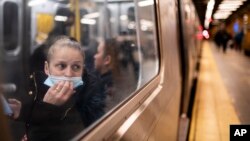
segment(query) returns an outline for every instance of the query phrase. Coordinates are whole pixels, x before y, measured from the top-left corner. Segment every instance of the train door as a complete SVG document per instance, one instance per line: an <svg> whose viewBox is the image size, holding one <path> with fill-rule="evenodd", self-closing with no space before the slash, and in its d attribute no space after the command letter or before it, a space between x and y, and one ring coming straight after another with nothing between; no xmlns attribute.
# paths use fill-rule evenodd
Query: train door
<svg viewBox="0 0 250 141"><path fill-rule="evenodd" d="M27 59L26 49L24 49L24 45L25 41L24 40L23 23L26 16L24 14L23 1L19 0L0 0L0 61L1 71L0 75L1 80L0 85L3 95L7 98L11 98L15 97L18 99L26 99L27 91L26 93L27 80L26 82L27 70ZM19 130L17 134L12 134L18 136L23 135L24 129L24 125L15 121L10 121L9 123L10 127L14 129L14 128ZM14 133L17 131L11 131ZM25 47L28 48L28 46Z"/></svg>
<svg viewBox="0 0 250 141"><path fill-rule="evenodd" d="M5 94L9 96L6 97L13 96L17 96L24 92L25 87L24 64L23 54L22 37L22 29L23 19L22 6L22 2L18 0L1 0L0 3L0 11L1 9L0 16L0 53L1 67L2 77L1 86Z"/></svg>
<svg viewBox="0 0 250 141"><path fill-rule="evenodd" d="M198 54L197 56L198 49L196 47L195 40L196 42L195 23L196 19L195 18L195 10L190 0L186 0L184 1L179 1L180 11L180 15L179 15L181 34L180 32L181 39L180 43L181 47L181 53L182 65L183 69L182 70L183 84L182 104L181 113L189 116L190 112L189 110L190 98L191 91L193 84L193 80L195 76L195 72Z"/></svg>

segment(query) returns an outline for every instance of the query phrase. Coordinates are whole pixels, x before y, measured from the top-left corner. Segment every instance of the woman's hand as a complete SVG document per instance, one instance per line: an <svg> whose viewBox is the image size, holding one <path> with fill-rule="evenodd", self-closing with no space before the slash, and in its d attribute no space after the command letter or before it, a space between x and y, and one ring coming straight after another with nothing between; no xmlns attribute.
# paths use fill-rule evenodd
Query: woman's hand
<svg viewBox="0 0 250 141"><path fill-rule="evenodd" d="M22 104L19 100L15 99L8 99L8 102L13 112L13 116L12 117L13 119L17 119L19 117L22 105Z"/></svg>
<svg viewBox="0 0 250 141"><path fill-rule="evenodd" d="M69 81L60 81L60 82L49 88L43 99L44 102L59 106L64 104L72 95L75 92L73 88L73 83Z"/></svg>

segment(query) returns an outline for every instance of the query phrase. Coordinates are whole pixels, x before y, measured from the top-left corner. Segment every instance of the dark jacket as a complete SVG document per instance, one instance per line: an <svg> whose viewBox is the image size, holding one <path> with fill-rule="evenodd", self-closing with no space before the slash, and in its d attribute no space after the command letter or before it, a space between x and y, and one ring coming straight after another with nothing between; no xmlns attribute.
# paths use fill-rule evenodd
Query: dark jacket
<svg viewBox="0 0 250 141"><path fill-rule="evenodd" d="M100 75L102 86L103 84L104 94L104 95L108 96L112 96L113 95L112 91L113 85L113 78L112 71L109 71L105 73L101 75Z"/></svg>
<svg viewBox="0 0 250 141"><path fill-rule="evenodd" d="M99 118L104 114L105 103L105 96L101 92L100 81L94 76L89 74L85 71L83 77L84 85L76 89L76 93L65 104L61 106L57 106L43 102L42 100L47 91L49 87L43 84L43 83L47 77L44 73L35 73L31 78L31 82L32 82L30 87L32 92L33 100L32 102L24 103L21 112L20 119L26 121L28 139L33 141L42 140L55 140L57 141L68 140L76 135L81 131Z"/></svg>
<svg viewBox="0 0 250 141"><path fill-rule="evenodd" d="M219 30L215 35L215 40L214 38L215 43L219 46L221 45L226 46L229 39L231 38L229 33L225 30Z"/></svg>

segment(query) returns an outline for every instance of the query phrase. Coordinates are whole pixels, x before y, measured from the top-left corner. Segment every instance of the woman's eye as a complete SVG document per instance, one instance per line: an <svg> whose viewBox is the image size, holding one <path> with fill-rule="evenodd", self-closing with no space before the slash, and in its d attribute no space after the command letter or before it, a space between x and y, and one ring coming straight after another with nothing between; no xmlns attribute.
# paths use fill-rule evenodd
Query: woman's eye
<svg viewBox="0 0 250 141"><path fill-rule="evenodd" d="M79 71L81 68L81 66L79 65L73 65L72 68L74 71Z"/></svg>
<svg viewBox="0 0 250 141"><path fill-rule="evenodd" d="M55 66L61 70L62 70L67 67L66 66L65 64L59 64Z"/></svg>

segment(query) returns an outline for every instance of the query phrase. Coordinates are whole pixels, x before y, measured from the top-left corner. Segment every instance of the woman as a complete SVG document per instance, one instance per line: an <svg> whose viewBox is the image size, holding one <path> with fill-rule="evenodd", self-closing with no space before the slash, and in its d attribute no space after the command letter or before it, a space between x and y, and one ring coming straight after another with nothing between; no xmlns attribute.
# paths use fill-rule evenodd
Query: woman
<svg viewBox="0 0 250 141"><path fill-rule="evenodd" d="M84 69L84 60L85 56L79 43L65 36L59 36L54 42L48 50L47 59L45 62L44 73L35 73L32 77L32 92L34 92L33 96L34 102L21 104L21 102L15 99L9 99L9 102L14 112L14 118L26 121L28 140L68 140L74 136L97 119L104 114L104 101L105 97L101 92L99 80L93 76L87 73Z"/></svg>
<svg viewBox="0 0 250 141"><path fill-rule="evenodd" d="M117 52L118 45L117 41L114 39L106 39L101 41L100 41L99 45L98 45L96 54L94 56L94 67L96 71L96 73L100 76L102 85L103 85L104 89L104 94L107 98L106 99L106 111L110 110L112 108L121 101L122 96L120 95L115 94L115 90L118 86L120 79L120 69L118 65L118 55L117 57L118 50Z"/></svg>

